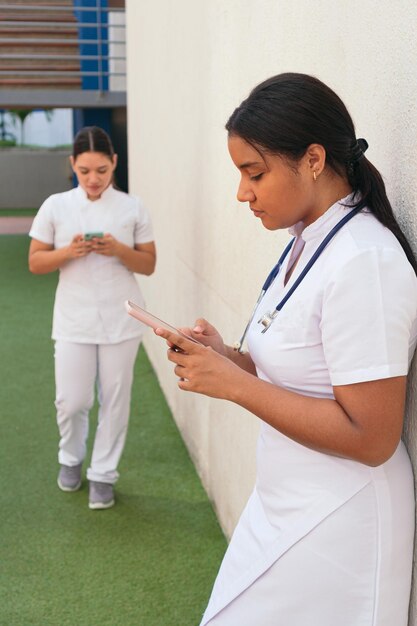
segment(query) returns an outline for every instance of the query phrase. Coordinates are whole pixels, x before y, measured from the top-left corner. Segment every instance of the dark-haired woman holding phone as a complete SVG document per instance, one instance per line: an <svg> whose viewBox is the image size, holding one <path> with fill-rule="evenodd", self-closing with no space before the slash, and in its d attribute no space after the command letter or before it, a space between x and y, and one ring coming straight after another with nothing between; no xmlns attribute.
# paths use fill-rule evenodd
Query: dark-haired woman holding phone
<svg viewBox="0 0 417 626"><path fill-rule="evenodd" d="M89 412L93 404L96 386L99 405L98 422L87 478L89 482L89 508L106 510L115 504L114 485L119 476L117 468L124 447L128 425L133 368L144 328L125 313L124 300L131 299L144 304L134 273L151 275L155 269L156 255L150 218L141 200L118 190L112 184L117 158L109 136L100 127L87 127L79 131L75 138L70 162L78 180L78 187L69 191L53 195L46 199L35 218L30 233L29 269L37 275L59 270L59 281L55 299L52 336L55 342L55 368L57 421L60 435L58 484L61 490L68 492L77 491L82 485L82 465L85 458L89 423Z"/></svg>
<svg viewBox="0 0 417 626"><path fill-rule="evenodd" d="M154 331L182 351L168 350L168 357L175 365L179 388L234 402L261 418L261 427L257 451L257 476L255 488L239 521L223 561L201 626L407 626L412 569L414 525L414 487L410 460L401 438L406 392L406 378L417 339L417 262L394 216L381 176L365 155L367 141L357 138L351 117L339 97L318 79L302 74L280 74L258 85L227 121L229 152L240 173L238 200L245 202L267 230L289 228L293 238L264 285L263 293L247 331L248 352L225 345L217 330L202 318L185 331L207 346L200 346L163 329Z"/></svg>

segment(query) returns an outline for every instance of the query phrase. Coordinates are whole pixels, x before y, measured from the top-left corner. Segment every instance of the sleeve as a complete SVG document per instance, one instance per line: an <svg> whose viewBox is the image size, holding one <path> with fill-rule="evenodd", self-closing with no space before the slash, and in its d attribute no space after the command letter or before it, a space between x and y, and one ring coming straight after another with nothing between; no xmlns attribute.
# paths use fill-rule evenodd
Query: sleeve
<svg viewBox="0 0 417 626"><path fill-rule="evenodd" d="M153 230L151 220L149 213L140 198L136 198L137 202L137 216L135 224L134 233L134 244L147 243L154 241Z"/></svg>
<svg viewBox="0 0 417 626"><path fill-rule="evenodd" d="M53 245L55 240L55 227L53 217L53 202L52 197L48 197L41 206L35 217L30 230L29 235L32 238L40 241L44 243Z"/></svg>
<svg viewBox="0 0 417 626"><path fill-rule="evenodd" d="M394 249L378 249L374 248L360 253L335 272L324 293L321 327L324 354L328 367L332 385L343 385L404 375L408 373L410 336L415 332L415 322L417 311L417 279L411 266L402 252Z"/></svg>

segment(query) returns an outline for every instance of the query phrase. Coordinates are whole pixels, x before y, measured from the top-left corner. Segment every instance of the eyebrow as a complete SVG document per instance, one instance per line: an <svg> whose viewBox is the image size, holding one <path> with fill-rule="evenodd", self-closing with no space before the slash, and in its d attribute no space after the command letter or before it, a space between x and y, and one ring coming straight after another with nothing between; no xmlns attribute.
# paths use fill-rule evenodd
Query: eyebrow
<svg viewBox="0 0 417 626"><path fill-rule="evenodd" d="M257 162L258 161L255 161L251 162L244 162L243 164L239 165L239 169L246 169L252 166L264 165L264 163L263 161Z"/></svg>

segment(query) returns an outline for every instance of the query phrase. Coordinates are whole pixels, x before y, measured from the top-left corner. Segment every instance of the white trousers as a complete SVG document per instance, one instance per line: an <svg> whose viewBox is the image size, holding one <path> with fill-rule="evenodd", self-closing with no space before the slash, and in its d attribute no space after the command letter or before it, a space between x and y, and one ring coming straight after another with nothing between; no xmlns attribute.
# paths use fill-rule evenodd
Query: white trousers
<svg viewBox="0 0 417 626"><path fill-rule="evenodd" d="M119 476L117 468L124 447L127 431L130 409L131 388L133 379L133 369L141 338L139 337L115 344L84 344L59 341L55 341L55 369L57 421L60 437L58 459L60 464L72 466L82 463L86 455L86 448L89 426L89 411L93 405L96 387L99 406L97 429L95 435L90 466L87 471L87 480L114 484Z"/></svg>

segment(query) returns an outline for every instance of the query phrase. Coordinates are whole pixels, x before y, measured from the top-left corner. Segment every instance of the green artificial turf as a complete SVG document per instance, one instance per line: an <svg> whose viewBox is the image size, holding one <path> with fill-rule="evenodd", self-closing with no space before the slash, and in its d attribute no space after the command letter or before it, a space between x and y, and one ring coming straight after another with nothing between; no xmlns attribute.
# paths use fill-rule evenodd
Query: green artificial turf
<svg viewBox="0 0 417 626"><path fill-rule="evenodd" d="M35 216L39 208L0 208L0 217L10 217L8 216L18 217Z"/></svg>
<svg viewBox="0 0 417 626"><path fill-rule="evenodd" d="M126 448L119 468L121 476L116 488L117 506L105 511L89 511L86 480L78 493L63 493L56 485L58 435L54 415L53 349L50 330L56 275L32 276L27 269L28 238L23 235L0 236L0 331L1 335L0 386L1 435L0 442L0 626L197 626L205 607L226 542L175 425L144 350L140 351L136 366L131 418ZM92 415L92 432L96 416L96 407Z"/></svg>

